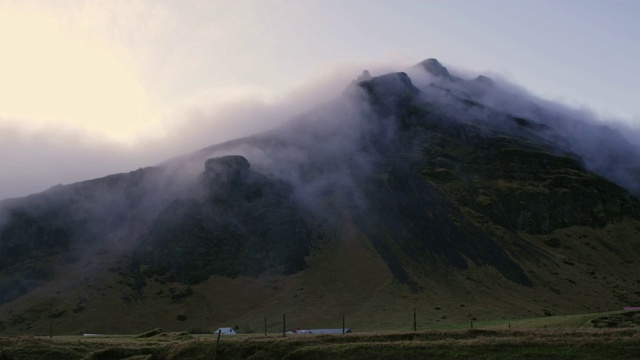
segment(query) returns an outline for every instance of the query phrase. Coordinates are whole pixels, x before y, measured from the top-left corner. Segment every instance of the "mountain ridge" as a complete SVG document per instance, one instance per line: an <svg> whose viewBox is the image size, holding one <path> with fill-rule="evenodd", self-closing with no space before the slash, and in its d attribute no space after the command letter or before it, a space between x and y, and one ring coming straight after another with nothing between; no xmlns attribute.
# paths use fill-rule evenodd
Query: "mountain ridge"
<svg viewBox="0 0 640 360"><path fill-rule="evenodd" d="M571 121L568 117L557 124L549 119L558 114L540 107L534 113L503 111L491 96L504 96L499 84L486 77L465 80L452 75L436 60L431 58L403 72L363 76L334 101L267 132L207 147L155 167L57 187L28 197L0 202L0 331L22 333L46 328L47 317L60 323L67 331L77 331L94 319L103 307L125 319L135 313L143 314L129 329L122 319L99 325L112 332L143 330L154 322L185 329L215 321L254 322L259 313L297 312L296 320L323 324L336 310L354 313L356 325L395 328L400 321L379 309L396 310L422 306L432 322L601 309L640 301L634 286L640 275L633 265L640 254L640 201L629 190L607 179L632 177L635 170L632 160L619 168L622 151L632 146L619 143L617 137L581 120L574 124L588 127L594 136L613 136L617 143L611 146L601 137L605 159L619 159L605 166L592 166L597 161L586 149L563 140L574 139L561 128ZM218 305L234 310L217 312ZM56 287L69 289L62 295ZM611 166L618 172L608 176Z"/></svg>

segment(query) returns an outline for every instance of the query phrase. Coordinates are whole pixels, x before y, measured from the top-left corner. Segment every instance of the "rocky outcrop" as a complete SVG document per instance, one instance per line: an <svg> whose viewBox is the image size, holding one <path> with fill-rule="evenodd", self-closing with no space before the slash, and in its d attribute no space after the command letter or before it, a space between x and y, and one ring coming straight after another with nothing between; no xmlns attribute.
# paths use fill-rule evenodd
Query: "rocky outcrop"
<svg viewBox="0 0 640 360"><path fill-rule="evenodd" d="M453 80L453 78L448 71L446 67L444 67L437 59L431 58L419 63L417 66L421 67L429 73L434 76L440 77L449 80Z"/></svg>
<svg viewBox="0 0 640 360"><path fill-rule="evenodd" d="M396 73L391 73L375 77L365 81L360 82L359 86L364 89L370 98L370 102L375 109L383 116L387 116L398 113L401 109L406 107L421 90L414 86L411 80L405 72L398 72Z"/></svg>
<svg viewBox="0 0 640 360"><path fill-rule="evenodd" d="M211 275L221 275L235 277L241 274L255 276L268 271L290 274L306 268L305 256L309 254L312 241L312 232L302 209L292 200L292 188L282 181L270 179L261 174L251 171L249 162L243 156L226 156L207 160L205 164L205 171L201 174L203 199L176 199L158 215L136 249L132 265L135 270L146 265L145 276L193 284L204 281Z"/></svg>
<svg viewBox="0 0 640 360"><path fill-rule="evenodd" d="M200 175L206 192L208 196L227 197L246 182L248 177L251 175L249 162L242 156L233 155L216 158L206 160L205 165L205 171Z"/></svg>
<svg viewBox="0 0 640 360"><path fill-rule="evenodd" d="M223 157L208 159L205 163L205 173L208 177L215 178L223 177L227 180L239 179L248 173L250 166L249 162L244 157L237 155L232 155Z"/></svg>

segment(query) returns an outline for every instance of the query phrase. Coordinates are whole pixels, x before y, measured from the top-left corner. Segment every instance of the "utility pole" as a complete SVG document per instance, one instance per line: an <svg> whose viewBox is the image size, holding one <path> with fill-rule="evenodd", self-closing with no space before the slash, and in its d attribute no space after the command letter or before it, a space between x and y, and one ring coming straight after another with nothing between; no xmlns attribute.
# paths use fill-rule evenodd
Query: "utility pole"
<svg viewBox="0 0 640 360"><path fill-rule="evenodd" d="M416 310L414 307L413 312L413 327L415 333L417 330L417 321L416 314Z"/></svg>
<svg viewBox="0 0 640 360"><path fill-rule="evenodd" d="M345 332L345 316L343 313L342 322L342 333L344 336Z"/></svg>
<svg viewBox="0 0 640 360"><path fill-rule="evenodd" d="M268 318L264 317L264 332L266 338L267 336L267 319Z"/></svg>
<svg viewBox="0 0 640 360"><path fill-rule="evenodd" d="M282 336L285 337L286 337L286 314L283 314L283 329Z"/></svg>

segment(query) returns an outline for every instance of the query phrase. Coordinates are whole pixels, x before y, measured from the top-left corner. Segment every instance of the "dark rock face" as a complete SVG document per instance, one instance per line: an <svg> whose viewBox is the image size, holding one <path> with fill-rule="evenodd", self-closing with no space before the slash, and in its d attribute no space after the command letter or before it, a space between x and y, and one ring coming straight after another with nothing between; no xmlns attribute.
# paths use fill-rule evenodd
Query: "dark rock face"
<svg viewBox="0 0 640 360"><path fill-rule="evenodd" d="M557 229L576 225L598 227L627 216L636 217L640 216L638 200L621 187L585 170L585 166L575 154L549 149L521 138L510 136L502 132L485 132L470 124L451 124L446 128L436 124L438 130L434 132L434 125L429 125L430 135L426 155L432 159L421 173L430 181L436 184L460 204L483 214L510 231L524 231L535 234L545 234ZM516 119L517 124L529 129L544 128L523 119Z"/></svg>
<svg viewBox="0 0 640 360"><path fill-rule="evenodd" d="M242 187L250 174L249 170L250 166L249 162L243 156L224 156L224 157L209 159L205 162L205 170L201 177L206 190L210 196L219 196L222 198L227 197L231 194L235 193L237 187Z"/></svg>
<svg viewBox="0 0 640 360"><path fill-rule="evenodd" d="M206 195L204 199L177 199L161 212L137 248L133 263L134 268L144 265L151 266L144 274L191 284L195 284L205 280L211 275L237 276L241 274L255 276L267 271L273 271L289 274L302 270L306 267L305 256L309 255L312 233L303 216L303 212L293 200L290 186L281 181L271 179L251 171L247 160L239 155L206 160L202 180L203 191Z"/></svg>
<svg viewBox="0 0 640 360"><path fill-rule="evenodd" d="M225 177L225 180L230 181L241 178L247 174L250 168L250 164L244 157L236 155L231 155L218 158L208 159L205 163L205 174L209 177L217 177L215 178Z"/></svg>
<svg viewBox="0 0 640 360"><path fill-rule="evenodd" d="M371 184L369 196L371 209L363 227L369 230L368 234L394 274L399 280L416 289L416 285L406 270L412 269L413 273L428 274L428 268L434 264L465 270L470 264L491 266L497 269L505 278L525 286L531 286L532 282L524 272L486 232L466 219L458 207L443 193L435 187L416 176L414 169L402 162L388 163L388 171L383 182Z"/></svg>
<svg viewBox="0 0 640 360"><path fill-rule="evenodd" d="M524 271L486 231L467 218L453 198L424 178L426 167L433 164L444 146L459 150L465 147L465 142L477 136L472 126L461 124L433 111L425 111L421 104L405 103L398 107L396 114L400 126L394 144L384 152L383 160L376 169L381 172L363 183L368 209L356 218L389 268L397 279L415 290L421 288L415 279L416 273L425 276L435 267L454 268L465 271L470 264L493 267L509 280L525 286L533 286L532 282ZM442 134L449 135L446 145L437 141ZM469 159L459 159L460 163L467 163ZM493 141L484 137L485 142Z"/></svg>
<svg viewBox="0 0 640 360"><path fill-rule="evenodd" d="M447 69L436 59L430 58L419 63L418 65L431 74L435 76L444 78L449 80L453 79Z"/></svg>
<svg viewBox="0 0 640 360"><path fill-rule="evenodd" d="M59 267L73 260L76 252L95 245L108 247L115 243L127 247L127 236L154 214L173 192L172 188L161 179L167 175L154 168L146 168L123 174L118 174L65 186L58 186L41 193L21 199L11 199L0 203L0 216L3 221L0 225L0 294L0 304L14 299L40 286L55 275ZM162 186L163 192L156 190ZM151 192L155 196L147 196Z"/></svg>
<svg viewBox="0 0 640 360"><path fill-rule="evenodd" d="M360 82L359 86L363 88L371 98L371 102L376 110L383 116L387 116L401 112L412 100L420 91L419 89L414 86L407 74L403 72L392 73L375 77L369 80Z"/></svg>
<svg viewBox="0 0 640 360"><path fill-rule="evenodd" d="M0 244L0 269L17 264L21 261L25 260L33 251L43 251L51 253L55 253L66 250L71 241L71 235L68 229L47 219L44 215L39 215L31 214L25 211L17 210L11 213L11 217L7 224L0 233L0 238L2 241Z"/></svg>

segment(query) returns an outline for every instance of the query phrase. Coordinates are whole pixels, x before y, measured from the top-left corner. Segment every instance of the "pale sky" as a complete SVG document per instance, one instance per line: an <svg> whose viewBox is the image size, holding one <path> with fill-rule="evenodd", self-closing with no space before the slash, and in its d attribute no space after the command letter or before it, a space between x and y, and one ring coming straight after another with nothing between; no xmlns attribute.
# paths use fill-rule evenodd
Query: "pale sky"
<svg viewBox="0 0 640 360"><path fill-rule="evenodd" d="M542 97L577 107L587 107L602 117L640 126L640 69L640 1L634 0L421 0L85 0L0 0L0 198L22 196L61 183L68 183L136 169L229 138L268 128L267 118L286 117L313 104L313 94L329 95L333 88L327 78L352 71L353 79L364 66L396 64L399 69L435 56L447 67L475 74L499 74ZM286 102L304 94L304 101Z"/></svg>

